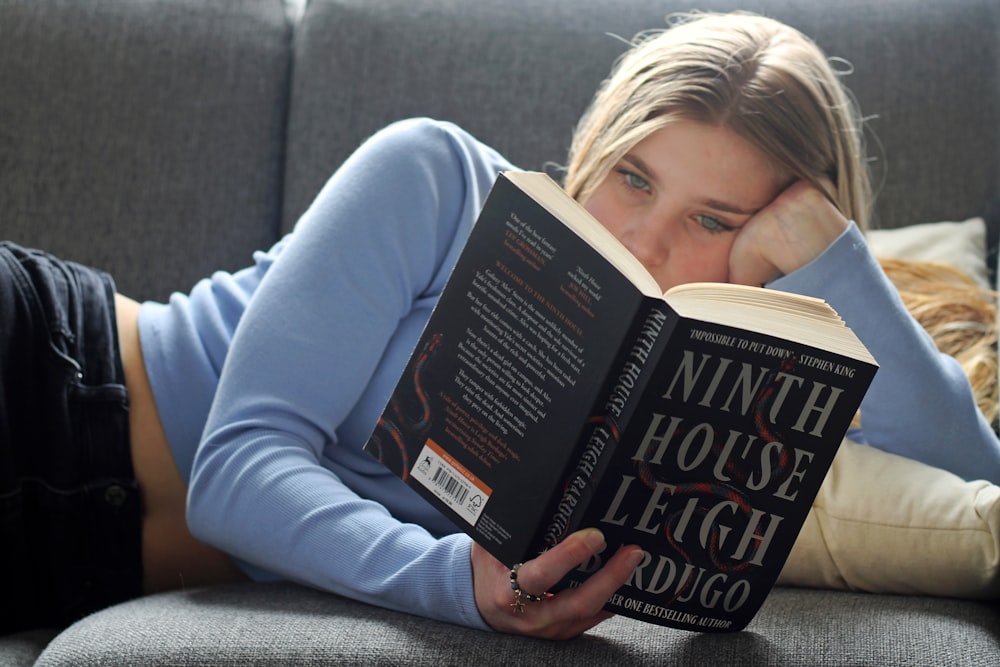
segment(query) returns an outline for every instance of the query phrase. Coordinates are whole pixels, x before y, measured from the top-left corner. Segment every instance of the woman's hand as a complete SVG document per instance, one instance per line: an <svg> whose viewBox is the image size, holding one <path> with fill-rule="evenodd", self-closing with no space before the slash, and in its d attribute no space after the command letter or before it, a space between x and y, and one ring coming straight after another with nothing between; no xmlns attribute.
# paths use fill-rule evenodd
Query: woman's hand
<svg viewBox="0 0 1000 667"><path fill-rule="evenodd" d="M767 206L752 217L738 233L730 253L730 282L749 285L762 285L782 275L789 274L813 260L835 241L849 225L848 221L822 191L805 181L797 181L782 192ZM833 188L832 183L824 183L831 192Z"/></svg>
<svg viewBox="0 0 1000 667"><path fill-rule="evenodd" d="M476 604L484 620L496 631L529 635L549 639L570 639L614 615L601 609L612 594L626 582L643 556L639 547L623 547L580 587L562 591L540 602L523 601L523 612L518 612L513 605L515 595L510 583L510 567L498 561L475 542L471 550ZM565 574L605 548L605 541L599 530L591 528L574 533L548 551L523 565L518 571L517 582L522 591L539 595L559 582Z"/></svg>

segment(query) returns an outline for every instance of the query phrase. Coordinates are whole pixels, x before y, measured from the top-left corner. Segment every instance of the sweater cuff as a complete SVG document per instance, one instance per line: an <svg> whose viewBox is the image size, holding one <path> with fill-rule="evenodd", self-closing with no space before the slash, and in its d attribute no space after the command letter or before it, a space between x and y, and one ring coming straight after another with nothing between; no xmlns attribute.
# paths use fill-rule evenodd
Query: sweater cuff
<svg viewBox="0 0 1000 667"><path fill-rule="evenodd" d="M834 242L810 262L790 274L782 276L768 283L767 287L783 291L813 296L828 291L832 281L836 282L838 278L843 276L843 266L857 266L859 261L872 261L871 256L867 249L867 243L860 229L852 220L849 225Z"/></svg>
<svg viewBox="0 0 1000 667"><path fill-rule="evenodd" d="M450 594L456 603L456 608L461 624L472 628L489 631L494 631L482 618L475 601L474 578L471 557L472 539L463 533L458 533L441 539L446 540L454 540L452 547L451 589Z"/></svg>

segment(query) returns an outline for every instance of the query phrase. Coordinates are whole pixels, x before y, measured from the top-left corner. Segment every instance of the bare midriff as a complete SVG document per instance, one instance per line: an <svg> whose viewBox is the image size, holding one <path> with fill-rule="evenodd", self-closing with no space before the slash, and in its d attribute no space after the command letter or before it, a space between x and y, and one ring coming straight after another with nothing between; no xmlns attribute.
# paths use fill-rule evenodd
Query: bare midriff
<svg viewBox="0 0 1000 667"><path fill-rule="evenodd" d="M153 396L143 359L138 330L139 303L118 294L115 301L121 353L130 403L129 418L131 453L135 474L142 496L142 548L145 592L149 593L177 588L247 580L226 554L194 538L186 526L186 487L171 453Z"/></svg>

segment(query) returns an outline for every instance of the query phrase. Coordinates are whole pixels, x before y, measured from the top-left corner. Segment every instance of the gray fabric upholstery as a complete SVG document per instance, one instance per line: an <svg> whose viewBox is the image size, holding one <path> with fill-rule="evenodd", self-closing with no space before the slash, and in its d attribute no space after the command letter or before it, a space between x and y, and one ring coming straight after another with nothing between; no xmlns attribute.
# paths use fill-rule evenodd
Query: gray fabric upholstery
<svg viewBox="0 0 1000 667"><path fill-rule="evenodd" d="M113 271L122 291L140 298L165 298L171 289L185 289L214 269L245 266L252 251L273 241L279 224L291 30L280 0L204 2L200 0L89 0L84 2L3 0L0 11L0 237L48 250Z"/></svg>
<svg viewBox="0 0 1000 667"><path fill-rule="evenodd" d="M530 664L587 666L624 665L907 665L996 665L1000 652L1000 609L956 601L786 589L776 589L746 632L726 635L702 635L661 628L623 618L612 619L584 637L567 643L526 639L466 629L380 609L346 599L285 584L204 589L138 600L91 616L54 640L38 660L38 667L112 667L128 665L317 665L340 664L389 665L475 665Z"/></svg>
<svg viewBox="0 0 1000 667"><path fill-rule="evenodd" d="M0 637L0 667L29 667L34 664L36 659L46 646L57 633L52 630L33 630Z"/></svg>
<svg viewBox="0 0 1000 667"><path fill-rule="evenodd" d="M845 0L835 3L788 0L500 0L312 0L303 12L297 0L0 0L0 236L112 270L123 292L158 300L218 268L236 268L291 227L336 166L368 135L391 121L419 114L457 121L529 169L563 161L574 122L623 45L617 37L664 25L667 13L691 8L756 10L799 26L830 53L850 59L856 69L846 80L872 119L873 143L883 144L878 218L883 226L978 215L1000 192L1000 5L994 0ZM997 603L777 589L747 633L697 636L617 618L571 643L552 643L465 630L284 584L197 589L157 595L99 612L61 632L43 631L0 637L0 666L43 665L512 664L941 664L1000 665L1000 607Z"/></svg>
<svg viewBox="0 0 1000 667"><path fill-rule="evenodd" d="M985 199L1000 190L1000 11L991 0L879 0L845 0L836 4L795 0L634 0L620 3L603 0L507 0L500 2L381 0L313 0L297 38L290 119L284 225L290 227L332 171L357 143L384 124L405 116L424 115L456 121L526 168L563 163L574 123L624 44L608 33L629 38L641 30L665 26L666 14L698 7L707 10L750 9L786 21L812 36L831 55L850 59L855 71L844 78L871 119L869 137L881 190L877 205L878 224L888 227L981 214Z"/></svg>

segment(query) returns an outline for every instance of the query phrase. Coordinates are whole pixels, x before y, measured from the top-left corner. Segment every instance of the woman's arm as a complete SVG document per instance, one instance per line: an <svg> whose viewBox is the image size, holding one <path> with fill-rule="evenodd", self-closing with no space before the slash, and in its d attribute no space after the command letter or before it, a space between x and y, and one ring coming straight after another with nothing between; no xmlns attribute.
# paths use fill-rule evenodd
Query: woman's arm
<svg viewBox="0 0 1000 667"><path fill-rule="evenodd" d="M930 335L910 316L896 290L879 266L858 228L852 224L828 249L808 265L771 283L772 288L821 297L834 307L868 347L881 366L861 407L862 435L869 445L951 471L966 479L986 479L995 483L1000 482L1000 442L977 408L967 378L954 358L939 353Z"/></svg>
<svg viewBox="0 0 1000 667"><path fill-rule="evenodd" d="M801 181L793 183L740 230L730 254L730 280L746 284L767 283L774 288L823 298L833 306L874 355L881 366L861 406L862 434L868 445L949 470L966 479L984 478L993 482L1000 481L1000 442L977 408L968 380L955 359L939 353L932 339L909 314L897 292L872 255L858 227L846 220L829 198L812 185Z"/></svg>
<svg viewBox="0 0 1000 667"><path fill-rule="evenodd" d="M422 120L396 124L369 141L338 171L303 218L254 293L234 335L191 476L188 520L195 536L264 571L375 604L469 626L559 638L575 636L608 616L601 609L611 593L622 585L635 567L636 550L623 550L584 585L514 616L508 569L455 531L442 515L361 449L401 372L499 169L511 168L503 159L454 126ZM573 536L520 569L524 589L542 591L605 546L597 530Z"/></svg>
<svg viewBox="0 0 1000 667"><path fill-rule="evenodd" d="M359 434L345 436L343 425L359 414L376 415L458 253L498 169L509 167L500 157L451 125L413 120L392 126L364 144L335 174L303 218L252 297L235 333L193 469L189 495L189 523L195 536L272 573L377 604L468 625L483 627L475 606L468 539L457 535L439 537L413 522L401 522L385 507L421 501L360 450Z"/></svg>

